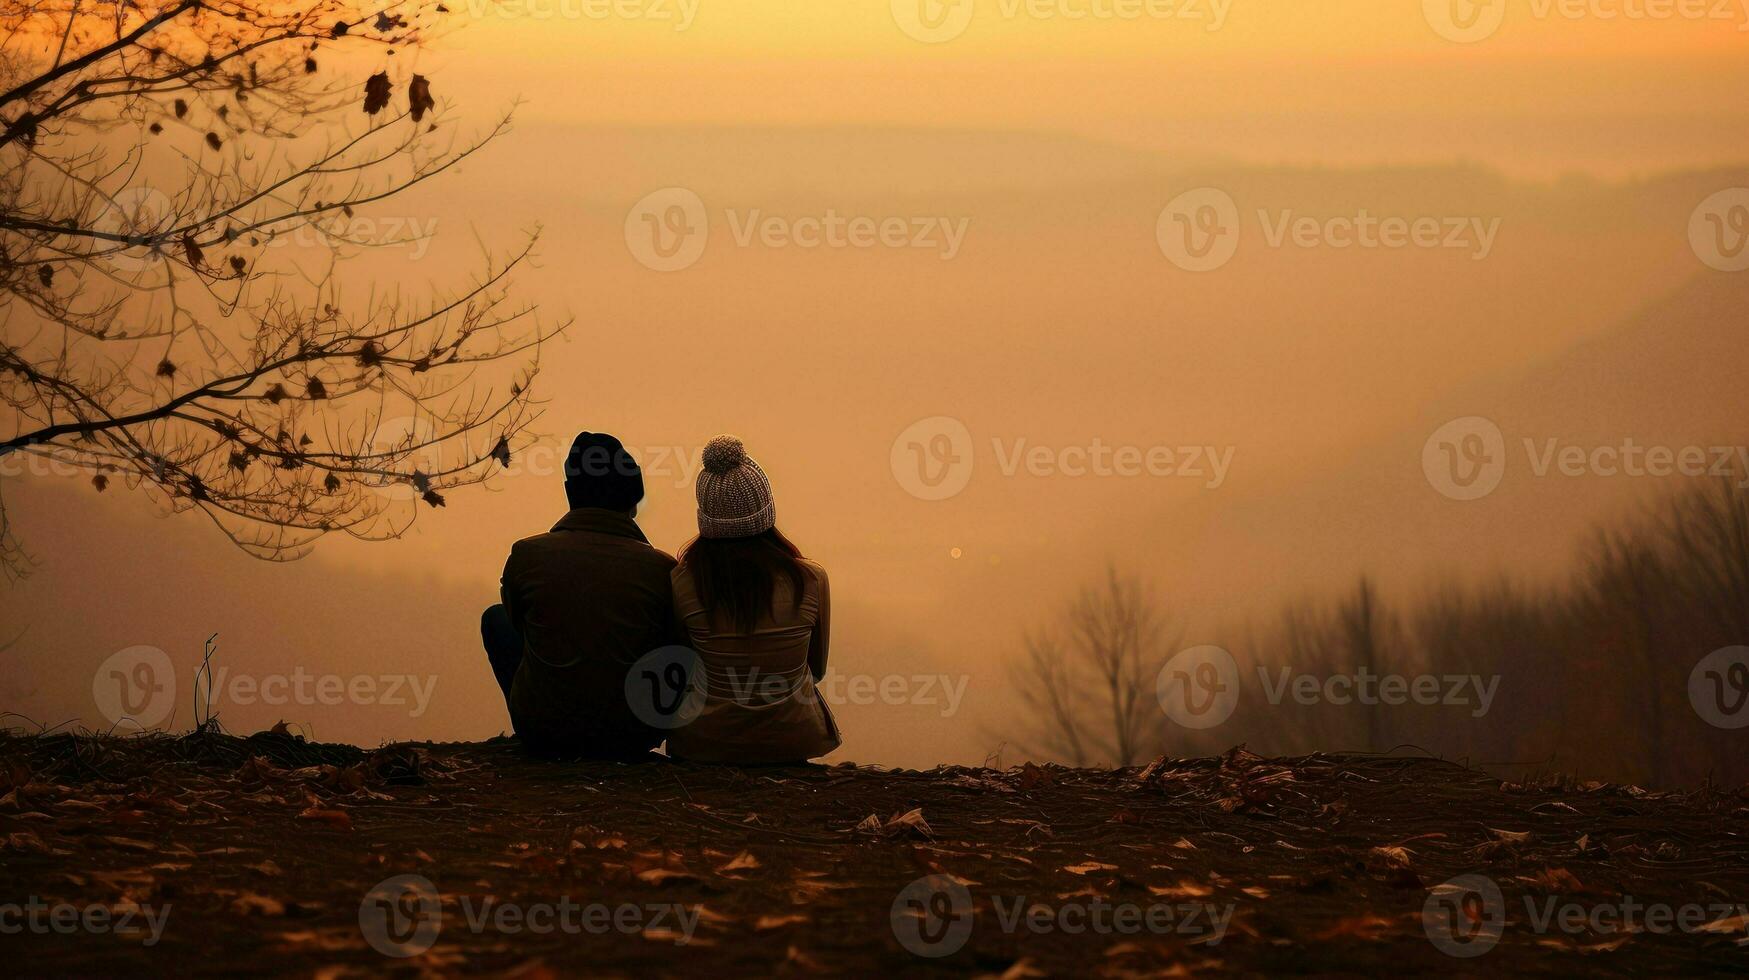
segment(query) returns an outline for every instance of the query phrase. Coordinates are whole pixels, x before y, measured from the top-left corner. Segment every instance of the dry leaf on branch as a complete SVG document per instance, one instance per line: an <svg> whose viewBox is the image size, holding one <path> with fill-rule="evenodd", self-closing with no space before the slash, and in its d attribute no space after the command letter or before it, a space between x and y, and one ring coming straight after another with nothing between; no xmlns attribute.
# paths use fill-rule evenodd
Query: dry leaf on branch
<svg viewBox="0 0 1749 980"><path fill-rule="evenodd" d="M368 78L365 87L365 96L363 106L364 111L368 114L374 115L387 106L390 97L392 86L391 82L386 71L376 73Z"/></svg>

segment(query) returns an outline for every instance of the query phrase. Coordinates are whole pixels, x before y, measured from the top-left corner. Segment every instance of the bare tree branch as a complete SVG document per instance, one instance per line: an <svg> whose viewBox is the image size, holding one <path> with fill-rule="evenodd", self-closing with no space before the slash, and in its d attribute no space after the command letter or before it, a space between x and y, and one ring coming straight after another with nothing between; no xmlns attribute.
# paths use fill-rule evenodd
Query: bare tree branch
<svg viewBox="0 0 1749 980"><path fill-rule="evenodd" d="M416 48L446 10L437 0L395 2L367 13L351 0L162 0L141 5L128 0L0 1L0 317L0 459L87 476L98 492L116 484L143 489L175 510L198 509L236 544L265 559L295 558L325 532L389 538L405 530L419 506L444 506L448 491L484 481L507 463L538 411L530 395L541 345L569 324L545 325L509 298L510 279L535 243L493 260L474 281L422 299L392 292L349 304L341 276L357 214L449 170L508 129L508 116L474 139L457 137L422 76L371 64L372 53ZM26 560L0 505L0 566L20 572ZM273 249L307 232L318 244L293 256Z"/></svg>

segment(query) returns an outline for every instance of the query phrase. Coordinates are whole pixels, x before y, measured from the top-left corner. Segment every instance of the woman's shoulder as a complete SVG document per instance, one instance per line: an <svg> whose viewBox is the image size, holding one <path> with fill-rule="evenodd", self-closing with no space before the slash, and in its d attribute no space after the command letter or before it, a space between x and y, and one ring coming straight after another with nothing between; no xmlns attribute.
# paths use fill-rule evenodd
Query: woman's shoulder
<svg viewBox="0 0 1749 980"><path fill-rule="evenodd" d="M684 591L690 591L694 586L691 571L684 562L678 562L668 570L671 584L677 595Z"/></svg>
<svg viewBox="0 0 1749 980"><path fill-rule="evenodd" d="M800 558L799 563L804 573L816 590L825 588L828 583L828 576L824 566L817 562L806 558Z"/></svg>

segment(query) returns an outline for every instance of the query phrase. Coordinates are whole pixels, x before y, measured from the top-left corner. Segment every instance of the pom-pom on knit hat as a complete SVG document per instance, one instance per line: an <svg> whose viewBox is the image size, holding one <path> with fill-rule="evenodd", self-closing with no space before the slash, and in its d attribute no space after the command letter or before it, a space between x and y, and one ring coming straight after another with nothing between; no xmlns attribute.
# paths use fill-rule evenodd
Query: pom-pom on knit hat
<svg viewBox="0 0 1749 980"><path fill-rule="evenodd" d="M750 537L771 529L775 524L775 508L770 481L757 462L747 455L741 440L731 435L719 435L708 442L703 453L703 468L696 481L699 535L704 538L731 538Z"/></svg>

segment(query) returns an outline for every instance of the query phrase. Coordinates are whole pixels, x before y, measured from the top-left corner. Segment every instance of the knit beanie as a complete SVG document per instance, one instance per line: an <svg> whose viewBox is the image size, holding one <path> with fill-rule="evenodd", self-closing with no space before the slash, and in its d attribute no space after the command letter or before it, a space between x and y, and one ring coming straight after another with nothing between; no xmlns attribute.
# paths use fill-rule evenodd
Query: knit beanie
<svg viewBox="0 0 1749 980"><path fill-rule="evenodd" d="M615 437L606 434L583 432L576 437L567 456L565 467L565 488L570 508L598 508L616 511L630 511L644 498L644 487L641 470L635 460Z"/></svg>
<svg viewBox="0 0 1749 980"><path fill-rule="evenodd" d="M696 484L699 534L703 538L733 538L750 537L771 529L775 524L775 508L770 482L761 468L746 452L740 439L730 435L719 435L708 442L703 453L703 470L699 473Z"/></svg>

